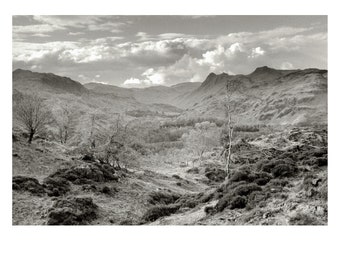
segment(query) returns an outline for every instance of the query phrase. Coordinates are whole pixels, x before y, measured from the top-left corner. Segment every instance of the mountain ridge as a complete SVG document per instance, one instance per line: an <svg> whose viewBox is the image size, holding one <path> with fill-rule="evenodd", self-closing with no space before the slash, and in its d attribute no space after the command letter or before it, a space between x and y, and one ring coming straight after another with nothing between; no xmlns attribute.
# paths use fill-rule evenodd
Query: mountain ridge
<svg viewBox="0 0 340 270"><path fill-rule="evenodd" d="M180 116L185 118L192 117L214 117L221 118L225 117L224 106L228 90L226 86L228 82L236 82L236 89L228 89L235 92L231 101L234 105L237 121L247 124L254 123L276 124L323 123L327 121L327 70L312 68L305 69L283 70L274 69L267 66L257 68L248 75L239 74L235 75L224 73L218 74L210 73L202 83L185 82L169 86L154 86L143 88L126 88L107 84L92 82L84 85L67 77L58 76L52 73L41 73L18 69L13 72L13 89L20 93L37 92L52 99L55 94L64 94L66 99L71 94L77 96L82 96L91 107L91 100L97 100L101 106L110 106L102 104L111 104L117 113L132 110L148 110L148 106L151 110L162 110L160 103L164 105L165 112L170 108L166 105L174 106L172 111L176 111L175 107L179 108L178 112L184 110Z"/></svg>

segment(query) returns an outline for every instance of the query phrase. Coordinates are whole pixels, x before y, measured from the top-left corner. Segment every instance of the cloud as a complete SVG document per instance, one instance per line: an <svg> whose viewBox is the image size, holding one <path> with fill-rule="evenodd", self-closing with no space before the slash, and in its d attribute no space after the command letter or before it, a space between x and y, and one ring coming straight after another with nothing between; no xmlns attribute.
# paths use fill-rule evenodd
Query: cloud
<svg viewBox="0 0 340 270"><path fill-rule="evenodd" d="M132 77L124 81L122 85L124 86L133 87L142 87L154 85L163 85L165 82L164 78L164 74L157 72L152 68L146 70L140 75L144 78L140 79Z"/></svg>
<svg viewBox="0 0 340 270"><path fill-rule="evenodd" d="M27 38L32 36L41 37L46 37L50 36L49 34L56 31L60 31L65 29L64 27L56 25L42 24L33 24L31 25L19 25L21 26L16 25L12 26L13 41L14 40L22 40L27 39Z"/></svg>
<svg viewBox="0 0 340 270"><path fill-rule="evenodd" d="M138 39L138 41L144 41L157 40L155 41L162 40L172 40L178 38L189 38L194 36L182 33L164 33L156 35L152 35L145 32L137 32L136 36Z"/></svg>
<svg viewBox="0 0 340 270"><path fill-rule="evenodd" d="M124 81L123 85L128 86L139 86L144 83L143 82L143 81L139 79L131 77L131 78L128 79Z"/></svg>
<svg viewBox="0 0 340 270"><path fill-rule="evenodd" d="M108 31L113 33L122 32L121 28L130 23L126 22L117 21L117 18L113 16L90 16L86 15L76 16L66 16L34 16L34 20L45 24L52 25L56 25L60 27L67 28L71 28L69 27L75 28L82 29L90 31Z"/></svg>
<svg viewBox="0 0 340 270"><path fill-rule="evenodd" d="M141 55L148 56L148 50L159 53L161 58L171 55L173 48L181 48L176 56L174 53L167 64L155 67L148 71L148 76L152 76L158 78L166 84L170 84L183 81L203 81L209 72L213 72L217 73L226 72L230 74L244 74L252 72L256 67L266 65L278 68L292 68L294 65L286 60L297 61L299 57L305 59L306 54L313 51L312 43L314 47L319 44L320 49L326 47L327 33L310 33L311 28L302 28L282 27L275 29L251 33L247 32L234 33L212 39L205 38L200 39L180 37L170 40L148 41L136 43L128 43L132 50L131 59L135 55ZM138 36L146 36L144 32ZM141 78L146 74L141 72ZM153 83L150 79L148 82ZM139 80L143 83L143 79Z"/></svg>
<svg viewBox="0 0 340 270"><path fill-rule="evenodd" d="M288 70L294 69L294 67L292 63L288 62L283 62L280 67L281 69Z"/></svg>
<svg viewBox="0 0 340 270"><path fill-rule="evenodd" d="M84 35L86 33L82 32L69 32L68 34L72 36Z"/></svg>
<svg viewBox="0 0 340 270"><path fill-rule="evenodd" d="M40 62L38 61L43 61L44 58L48 56L55 56L62 51L67 49L76 48L78 43L74 42L63 42L58 41L58 42L37 43L21 42L13 42L13 54L12 58L14 62L16 61L20 61L28 63L32 62L33 63Z"/></svg>
<svg viewBox="0 0 340 270"><path fill-rule="evenodd" d="M109 81L114 84L129 86L147 86L159 84L171 85L177 83L187 81L203 81L210 72L220 73L225 72L232 74L244 74L252 72L256 67L266 65L277 68L304 68L305 66L326 65L327 61L327 33L307 27L282 27L265 31L228 33L218 36L198 35L176 32L155 33L137 32L119 32L131 24L126 20L104 16L33 16L25 19L29 25L13 25L13 66L52 71L59 70L65 74L72 73L77 79L79 73L87 77L89 81L97 78L95 74L102 74L101 79ZM62 36L74 41L55 41ZM48 42L43 42L44 38L48 38ZM78 79L84 81L85 77Z"/></svg>
<svg viewBox="0 0 340 270"><path fill-rule="evenodd" d="M266 53L265 52L261 47L255 47L257 48L253 48L251 52L251 55L247 56L250 58L256 58L260 56L262 56Z"/></svg>

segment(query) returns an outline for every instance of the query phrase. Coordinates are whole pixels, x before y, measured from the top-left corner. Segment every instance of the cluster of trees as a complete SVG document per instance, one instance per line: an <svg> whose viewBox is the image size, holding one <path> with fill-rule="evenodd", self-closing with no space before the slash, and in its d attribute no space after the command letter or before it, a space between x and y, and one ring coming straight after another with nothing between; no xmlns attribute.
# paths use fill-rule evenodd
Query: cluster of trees
<svg viewBox="0 0 340 270"><path fill-rule="evenodd" d="M211 117L197 117L195 118L181 119L177 119L170 121L166 121L160 126L163 128L169 128L174 127L172 128L190 127L194 127L197 123L208 122L214 123L219 127L223 126L225 122L225 120L223 119Z"/></svg>
<svg viewBox="0 0 340 270"><path fill-rule="evenodd" d="M46 133L46 126L48 125L57 127L57 132L56 136L59 141L65 145L72 134L74 125L75 116L71 109L66 105L57 108L53 113L44 102L44 100L36 95L24 95L15 105L14 116L18 121L22 127L28 134L28 143L31 144L35 136L41 136Z"/></svg>
<svg viewBox="0 0 340 270"><path fill-rule="evenodd" d="M219 146L219 138L220 134L215 123L210 122L206 121L201 123L197 123L194 127L194 129L192 129L187 133L183 134L182 138L186 147L189 151L193 152L196 158L192 161L198 160L201 163L204 154L209 150L215 147Z"/></svg>

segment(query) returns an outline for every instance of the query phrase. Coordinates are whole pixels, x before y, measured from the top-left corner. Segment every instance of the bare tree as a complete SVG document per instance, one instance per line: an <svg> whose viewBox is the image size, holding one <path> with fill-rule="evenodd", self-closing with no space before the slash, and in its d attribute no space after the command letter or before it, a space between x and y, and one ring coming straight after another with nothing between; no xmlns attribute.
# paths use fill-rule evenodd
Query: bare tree
<svg viewBox="0 0 340 270"><path fill-rule="evenodd" d="M215 123L211 123L207 121L195 124L195 129L191 130L187 133L183 134L182 139L188 149L190 149L194 154L196 159L192 160L194 166L195 161L202 163L203 156L205 152L209 150L218 145L218 140L219 132L216 131L217 127Z"/></svg>
<svg viewBox="0 0 340 270"><path fill-rule="evenodd" d="M224 105L225 107L225 114L227 119L226 126L227 135L225 139L224 148L222 155L224 155L226 164L225 165L226 179L226 183L229 179L230 175L230 165L231 161L232 149L233 134L235 123L234 119L232 119L232 113L234 108L232 108L232 97L234 92L239 90L240 85L241 83L240 82L236 80L237 81L228 81L225 87L226 87L226 101Z"/></svg>
<svg viewBox="0 0 340 270"><path fill-rule="evenodd" d="M24 128L28 133L29 137L27 142L31 144L31 143L35 135L41 133L44 129L46 125L51 122L51 115L44 104L43 100L36 95L25 95L17 105L15 111L16 118L18 119Z"/></svg>
<svg viewBox="0 0 340 270"><path fill-rule="evenodd" d="M90 137L90 141L91 147L93 150L96 146L96 143L94 133L95 128L96 120L95 114L92 114L91 118L91 122Z"/></svg>
<svg viewBox="0 0 340 270"><path fill-rule="evenodd" d="M70 108L67 106L62 106L57 112L54 118L58 128L58 136L61 143L63 144L67 143L67 141L72 134L73 130L74 115Z"/></svg>
<svg viewBox="0 0 340 270"><path fill-rule="evenodd" d="M131 143L131 130L129 130L129 126L130 122L125 122L121 115L118 115L117 118L108 131L104 132L107 136L107 142L96 150L97 156L100 162L109 164L118 168L125 167L128 165L134 165L137 163L136 158L136 152L129 146Z"/></svg>

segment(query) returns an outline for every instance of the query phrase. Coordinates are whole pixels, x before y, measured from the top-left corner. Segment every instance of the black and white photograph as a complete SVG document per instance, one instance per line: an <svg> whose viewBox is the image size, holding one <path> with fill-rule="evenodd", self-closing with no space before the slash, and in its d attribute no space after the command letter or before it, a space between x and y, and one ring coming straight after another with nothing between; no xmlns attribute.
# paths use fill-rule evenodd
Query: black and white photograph
<svg viewBox="0 0 340 270"><path fill-rule="evenodd" d="M336 3L330 0L318 1L223 0L195 1L172 0L76 1L13 0L2 3L0 20L1 36L1 124L0 239L1 269L50 270L68 269L167 270L249 269L254 270L301 270L340 269L336 245L340 240L339 189L337 162L340 149L339 106L340 17Z"/></svg>
<svg viewBox="0 0 340 270"><path fill-rule="evenodd" d="M50 15L13 15L12 20L13 47L12 98L13 121L12 126L12 225L284 225L328 225L328 198L327 51L327 16L236 16L231 15L209 16L186 16Z"/></svg>

